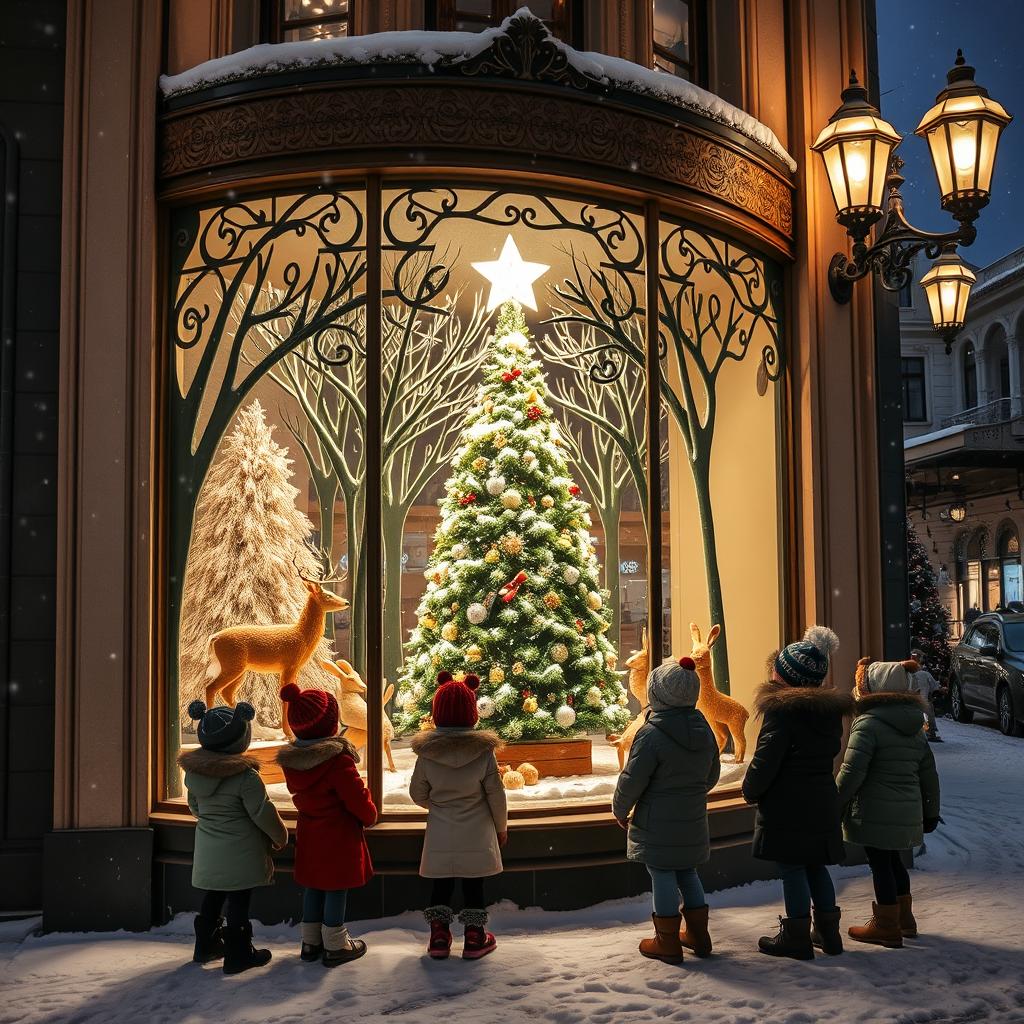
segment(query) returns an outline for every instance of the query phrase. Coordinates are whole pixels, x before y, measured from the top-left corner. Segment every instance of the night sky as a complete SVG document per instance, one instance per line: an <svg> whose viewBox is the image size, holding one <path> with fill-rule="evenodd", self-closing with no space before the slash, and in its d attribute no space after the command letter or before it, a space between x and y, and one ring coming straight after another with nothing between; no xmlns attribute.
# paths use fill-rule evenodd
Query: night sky
<svg viewBox="0 0 1024 1024"><path fill-rule="evenodd" d="M924 140L912 135L922 116L932 105L954 60L957 47L963 48L967 62L976 68L976 80L1016 118L1003 133L996 161L991 202L977 220L978 238L972 246L961 250L965 260L982 267L1024 244L1024 4L1021 0L877 0L882 113L905 138L899 151L906 162L903 193L908 220L926 230L947 230L956 224L940 207L937 182Z"/></svg>

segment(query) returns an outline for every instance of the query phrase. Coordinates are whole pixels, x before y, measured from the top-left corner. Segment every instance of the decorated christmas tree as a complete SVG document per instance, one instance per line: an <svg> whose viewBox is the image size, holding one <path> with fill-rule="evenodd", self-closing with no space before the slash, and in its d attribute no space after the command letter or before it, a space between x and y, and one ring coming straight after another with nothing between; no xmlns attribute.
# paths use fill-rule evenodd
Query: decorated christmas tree
<svg viewBox="0 0 1024 1024"><path fill-rule="evenodd" d="M610 621L606 592L601 591L589 507L569 474L561 439L548 402L545 376L533 353L520 303L508 300L501 305L478 396L467 417L452 464L433 551L425 575L428 581L410 639L397 704L396 724L402 733L430 727L431 702L439 671L481 676L478 701L481 723L509 741L620 731L631 718L616 669L617 652L606 636Z"/></svg>
<svg viewBox="0 0 1024 1024"><path fill-rule="evenodd" d="M948 677L950 662L949 634L950 626L948 612L939 597L935 576L925 550L912 523L907 520L907 566L910 606L910 631L912 648L921 650L925 656L925 667L941 682Z"/></svg>
<svg viewBox="0 0 1024 1024"><path fill-rule="evenodd" d="M300 491L293 485L288 450L275 442L259 401L253 401L239 413L234 429L223 441L220 456L210 471L199 496L186 570L180 638L180 710L182 723L193 727L186 710L192 699L204 699L210 636L225 627L246 624L266 625L296 621L308 595L296 568L315 578L324 569L307 545L314 527L294 502ZM280 725L279 681L277 675L246 673L237 696L255 706L258 725L274 730ZM333 657L331 643L324 638L298 678L300 686L336 691L335 680L316 663Z"/></svg>

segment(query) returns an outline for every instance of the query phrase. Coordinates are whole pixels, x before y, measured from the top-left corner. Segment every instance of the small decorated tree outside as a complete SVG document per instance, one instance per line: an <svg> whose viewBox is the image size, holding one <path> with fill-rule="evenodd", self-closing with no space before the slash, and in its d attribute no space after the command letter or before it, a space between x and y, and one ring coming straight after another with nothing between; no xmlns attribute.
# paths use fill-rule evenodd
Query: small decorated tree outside
<svg viewBox="0 0 1024 1024"><path fill-rule="evenodd" d="M950 651L949 640L950 624L947 610L940 600L935 576L925 549L912 523L907 519L907 566L910 609L910 631L912 647L921 650L925 656L925 667L941 682L948 678L950 663Z"/></svg>
<svg viewBox="0 0 1024 1024"><path fill-rule="evenodd" d="M501 304L476 403L469 409L452 463L433 551L425 573L428 583L409 642L397 703L396 726L403 733L431 727L430 712L438 671L480 675L478 706L482 723L510 742L620 731L631 718L616 668L617 652L606 636L610 623L607 592L601 592L588 504L569 474L563 443L552 415L542 364L535 359L521 305L511 299Z"/></svg>
<svg viewBox="0 0 1024 1024"><path fill-rule="evenodd" d="M308 596L296 567L315 579L324 569L307 544L314 527L294 503L300 491L290 482L293 474L287 450L275 442L259 401L253 401L238 414L235 427L222 443L221 454L209 472L198 499L185 579L179 650L180 678L180 714L182 723L192 727L186 708L192 699L204 699L210 635L226 627L247 624L263 625L296 622ZM255 707L259 726L274 728L280 726L279 682L276 675L247 673L237 695ZM299 685L337 692L334 678L317 665L318 660L333 658L332 646L325 637L299 675Z"/></svg>

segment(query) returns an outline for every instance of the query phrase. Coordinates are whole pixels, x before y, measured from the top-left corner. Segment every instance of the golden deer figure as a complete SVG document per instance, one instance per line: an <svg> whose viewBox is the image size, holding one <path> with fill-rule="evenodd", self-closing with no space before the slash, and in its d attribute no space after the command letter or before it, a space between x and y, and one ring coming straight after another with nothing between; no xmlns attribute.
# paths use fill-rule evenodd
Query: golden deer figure
<svg viewBox="0 0 1024 1024"><path fill-rule="evenodd" d="M346 736L358 750L365 747L368 739L368 718L365 697L368 688L352 665L340 657L334 662L323 660L318 663L341 681L340 720L347 727ZM392 755L391 744L395 734L394 728L387 714L382 712L382 740L389 771L397 772ZM387 684L383 694L382 705L386 706L394 692L394 684Z"/></svg>
<svg viewBox="0 0 1024 1024"><path fill-rule="evenodd" d="M624 768L625 762L638 730L643 725L648 705L647 688L650 660L649 641L646 627L643 627L641 639L641 649L633 652L624 664L629 671L628 678L628 688L640 704L641 710L620 736L610 737L617 751L620 772Z"/></svg>
<svg viewBox="0 0 1024 1024"><path fill-rule="evenodd" d="M745 725L750 714L738 701L718 691L714 683L710 651L720 635L720 626L716 624L710 629L706 642L702 641L700 629L694 622L690 626L692 642L691 657L695 664L700 683L700 694L696 707L704 716L716 735L720 752L724 749L731 734L734 747L734 761L738 764L744 761L746 748Z"/></svg>
<svg viewBox="0 0 1024 1024"><path fill-rule="evenodd" d="M313 655L323 636L325 614L348 609L349 600L324 588L323 584L345 581L341 579L314 580L304 575L296 564L295 569L307 590L307 598L296 623L287 624L259 625L241 625L226 628L209 637L206 696L207 707L212 707L219 694L228 706L235 706L237 691L246 672L276 673L279 677L279 689L295 681L301 669ZM287 736L292 737L283 702L280 721Z"/></svg>

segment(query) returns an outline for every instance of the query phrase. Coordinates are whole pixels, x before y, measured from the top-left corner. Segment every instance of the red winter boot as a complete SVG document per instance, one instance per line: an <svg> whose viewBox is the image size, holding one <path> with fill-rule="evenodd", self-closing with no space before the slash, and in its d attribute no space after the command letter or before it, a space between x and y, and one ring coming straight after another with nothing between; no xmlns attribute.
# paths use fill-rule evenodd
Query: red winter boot
<svg viewBox="0 0 1024 1024"><path fill-rule="evenodd" d="M428 946L428 955L434 959L445 959L449 957L453 939L450 929L450 924L453 918L453 913L450 907L440 905L428 907L424 912L424 917L430 925L431 931L430 940Z"/></svg>
<svg viewBox="0 0 1024 1024"><path fill-rule="evenodd" d="M463 955L463 959L479 959L492 952L496 947L496 940L493 934L485 930L484 926L487 922L488 916L486 910L466 908L460 913L459 918L465 927L465 931Z"/></svg>

